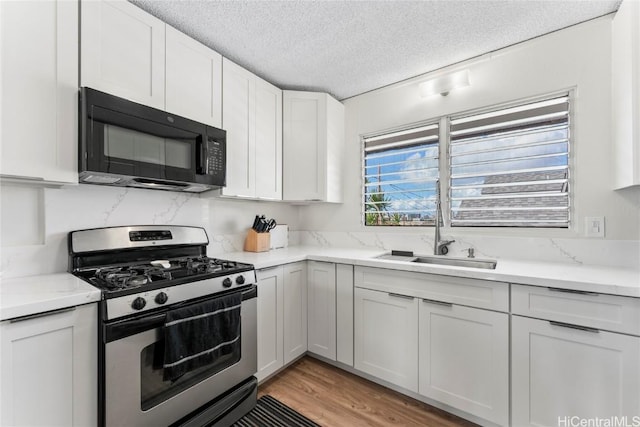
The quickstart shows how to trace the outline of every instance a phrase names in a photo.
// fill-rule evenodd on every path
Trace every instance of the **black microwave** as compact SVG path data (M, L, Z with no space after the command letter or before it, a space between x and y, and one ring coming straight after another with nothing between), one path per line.
M156 189L175 191L200 192L225 186L226 168L226 131L92 89L85 87L80 89L79 142L79 181L85 183Z

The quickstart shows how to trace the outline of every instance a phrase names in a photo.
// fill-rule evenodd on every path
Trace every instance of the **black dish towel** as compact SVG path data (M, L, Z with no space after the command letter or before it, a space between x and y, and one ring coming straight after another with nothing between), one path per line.
M163 380L168 381L174 381L186 373L211 363L221 356L231 353L240 347L240 339L241 321L240 316L242 296L241 291L236 293L169 311L166 316L164 329L165 341Z

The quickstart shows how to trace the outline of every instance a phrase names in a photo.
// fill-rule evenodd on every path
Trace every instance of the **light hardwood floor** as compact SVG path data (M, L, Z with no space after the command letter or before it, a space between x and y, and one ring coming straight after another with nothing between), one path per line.
M259 387L258 396L268 394L324 427L391 426L474 426L474 424L374 383L354 375L313 358L306 356Z

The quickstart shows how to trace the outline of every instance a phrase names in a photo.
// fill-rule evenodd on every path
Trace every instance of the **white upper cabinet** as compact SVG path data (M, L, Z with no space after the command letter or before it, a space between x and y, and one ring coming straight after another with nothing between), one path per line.
M83 1L81 13L81 86L89 87L219 128L222 126L222 56L216 52L168 25L127 1L117 0Z
M615 149L614 160L614 188L618 189L632 186L640 185L640 24L640 3L632 0L624 0L620 6L613 20L612 32L612 135Z
M258 78L255 88L255 164L256 194L257 198L282 200L282 91L274 86Z
M291 201L307 201L342 202L342 162L344 143L344 106L326 93L283 91L283 199Z
M1 113L0 127L1 167L0 173L3 179L17 179L23 181L62 183L78 183L77 167L78 63L78 1L59 1L44 2L0 1Z
M165 87L166 107L167 111L219 128L222 126L222 55L212 50L173 28L166 25L166 83Z
M239 197L281 200L282 196L281 176L282 172L282 91L224 57L223 62L223 127L227 132L227 185L222 190L222 195Z
M255 198L255 117L254 113L255 109L255 83L253 74L224 58L223 63L223 127L227 133L227 165L226 186L222 190L222 195Z
M130 3L123 0L113 1L99 0L101 1L83 1L81 11L81 86L86 86L159 109L165 109L165 23Z

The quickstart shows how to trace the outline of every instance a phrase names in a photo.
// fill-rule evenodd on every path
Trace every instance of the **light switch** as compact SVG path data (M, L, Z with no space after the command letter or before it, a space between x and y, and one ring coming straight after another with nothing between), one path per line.
M605 237L605 217L585 217L585 237Z

